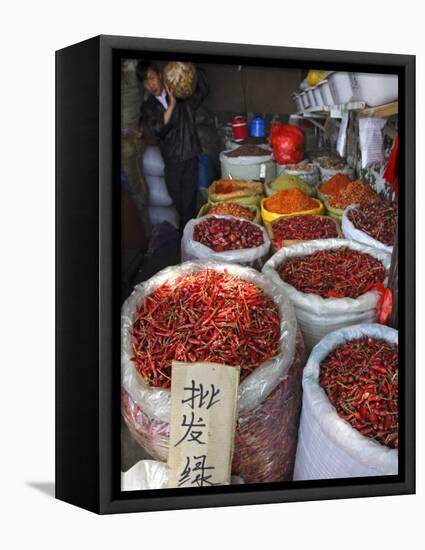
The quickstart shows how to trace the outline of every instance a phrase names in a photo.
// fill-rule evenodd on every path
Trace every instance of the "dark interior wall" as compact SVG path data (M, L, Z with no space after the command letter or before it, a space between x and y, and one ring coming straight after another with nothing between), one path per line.
M298 90L301 79L301 70L293 69L282 69L266 67L261 67L213 65L205 65L210 87L210 92L205 103L210 110L217 112L229 111L245 113L249 112L258 113L270 113L289 114L295 112L295 106L291 96L293 92Z
M287 114L296 113L295 105L291 97L292 93L298 90L304 72L300 69L285 69L269 67L262 67L214 64L202 64L206 71L210 88L210 92L204 104L213 112L258 113L270 113ZM157 65L163 67L164 63L158 60Z

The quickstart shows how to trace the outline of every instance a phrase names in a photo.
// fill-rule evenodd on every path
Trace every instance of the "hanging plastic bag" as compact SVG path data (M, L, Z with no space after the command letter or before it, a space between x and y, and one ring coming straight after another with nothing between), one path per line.
M304 134L300 128L288 124L276 123L272 125L269 139L273 149L274 158L278 164L295 164L300 162L304 156L304 145L305 141Z
M348 340L360 338L366 335L392 343L398 343L398 331L376 324L361 324L344 328L330 333L317 344L311 353L303 374L303 403L294 476L294 480L336 479L336 478L384 475L396 475L398 471L398 451L382 445L375 441L366 437L356 430L345 420L341 419L319 383L320 364L334 348Z

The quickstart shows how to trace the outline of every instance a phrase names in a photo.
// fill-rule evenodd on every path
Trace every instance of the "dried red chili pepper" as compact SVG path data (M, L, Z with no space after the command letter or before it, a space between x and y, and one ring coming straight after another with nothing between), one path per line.
M364 435L392 448L398 448L398 346L385 341L365 336L364 338L350 340L337 347L321 362L320 369L319 382L340 417L348 422ZM388 388L392 388L391 394Z
M198 242L207 246L217 252L221 252L229 250L255 248L265 243L261 229L248 221L230 218L210 217L196 224L193 233L193 239Z
M373 238L388 246L394 245L396 233L397 221L397 205L390 201L382 201L376 204L361 206L351 209L348 213L349 220L353 223L354 227L364 232Z
M135 365L147 384L158 387L169 388L171 381L171 361L208 361L232 365L241 365L241 380L264 362L277 354L280 332L280 321L277 306L261 289L250 283L226 272L221 273L214 270L202 270L193 274L183 276L172 282L166 282L143 300L136 310L136 318L131 330Z
M272 224L273 234L276 239L281 240L308 240L334 238L338 237L338 234L335 223L331 218L322 216L312 215L300 215L298 216L281 218Z
M382 283L386 275L385 268L378 260L366 253L359 252L346 247L341 247L336 249L322 250L307 256L289 258L277 269L281 279L302 292L319 295L325 298L342 298L347 297L356 298L373 288L376 283Z

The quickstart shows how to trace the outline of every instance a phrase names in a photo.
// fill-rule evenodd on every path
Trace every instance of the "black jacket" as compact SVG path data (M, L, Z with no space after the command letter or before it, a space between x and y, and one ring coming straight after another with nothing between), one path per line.
M176 105L168 123L164 125L164 114L165 110L161 103L152 95L141 105L141 123L145 130L159 139L159 145L164 160L188 160L198 155L201 151L195 125L195 112L206 96L208 92L208 86L205 74L202 69L198 69L197 87L192 95L186 99L176 99Z

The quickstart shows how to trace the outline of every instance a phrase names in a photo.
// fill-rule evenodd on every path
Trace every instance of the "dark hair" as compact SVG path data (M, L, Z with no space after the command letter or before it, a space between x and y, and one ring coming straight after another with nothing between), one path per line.
M136 71L137 77L141 82L146 81L147 77L148 70L152 70L158 74L160 76L160 72L157 66L152 63L153 62L147 61L139 61L136 67Z

